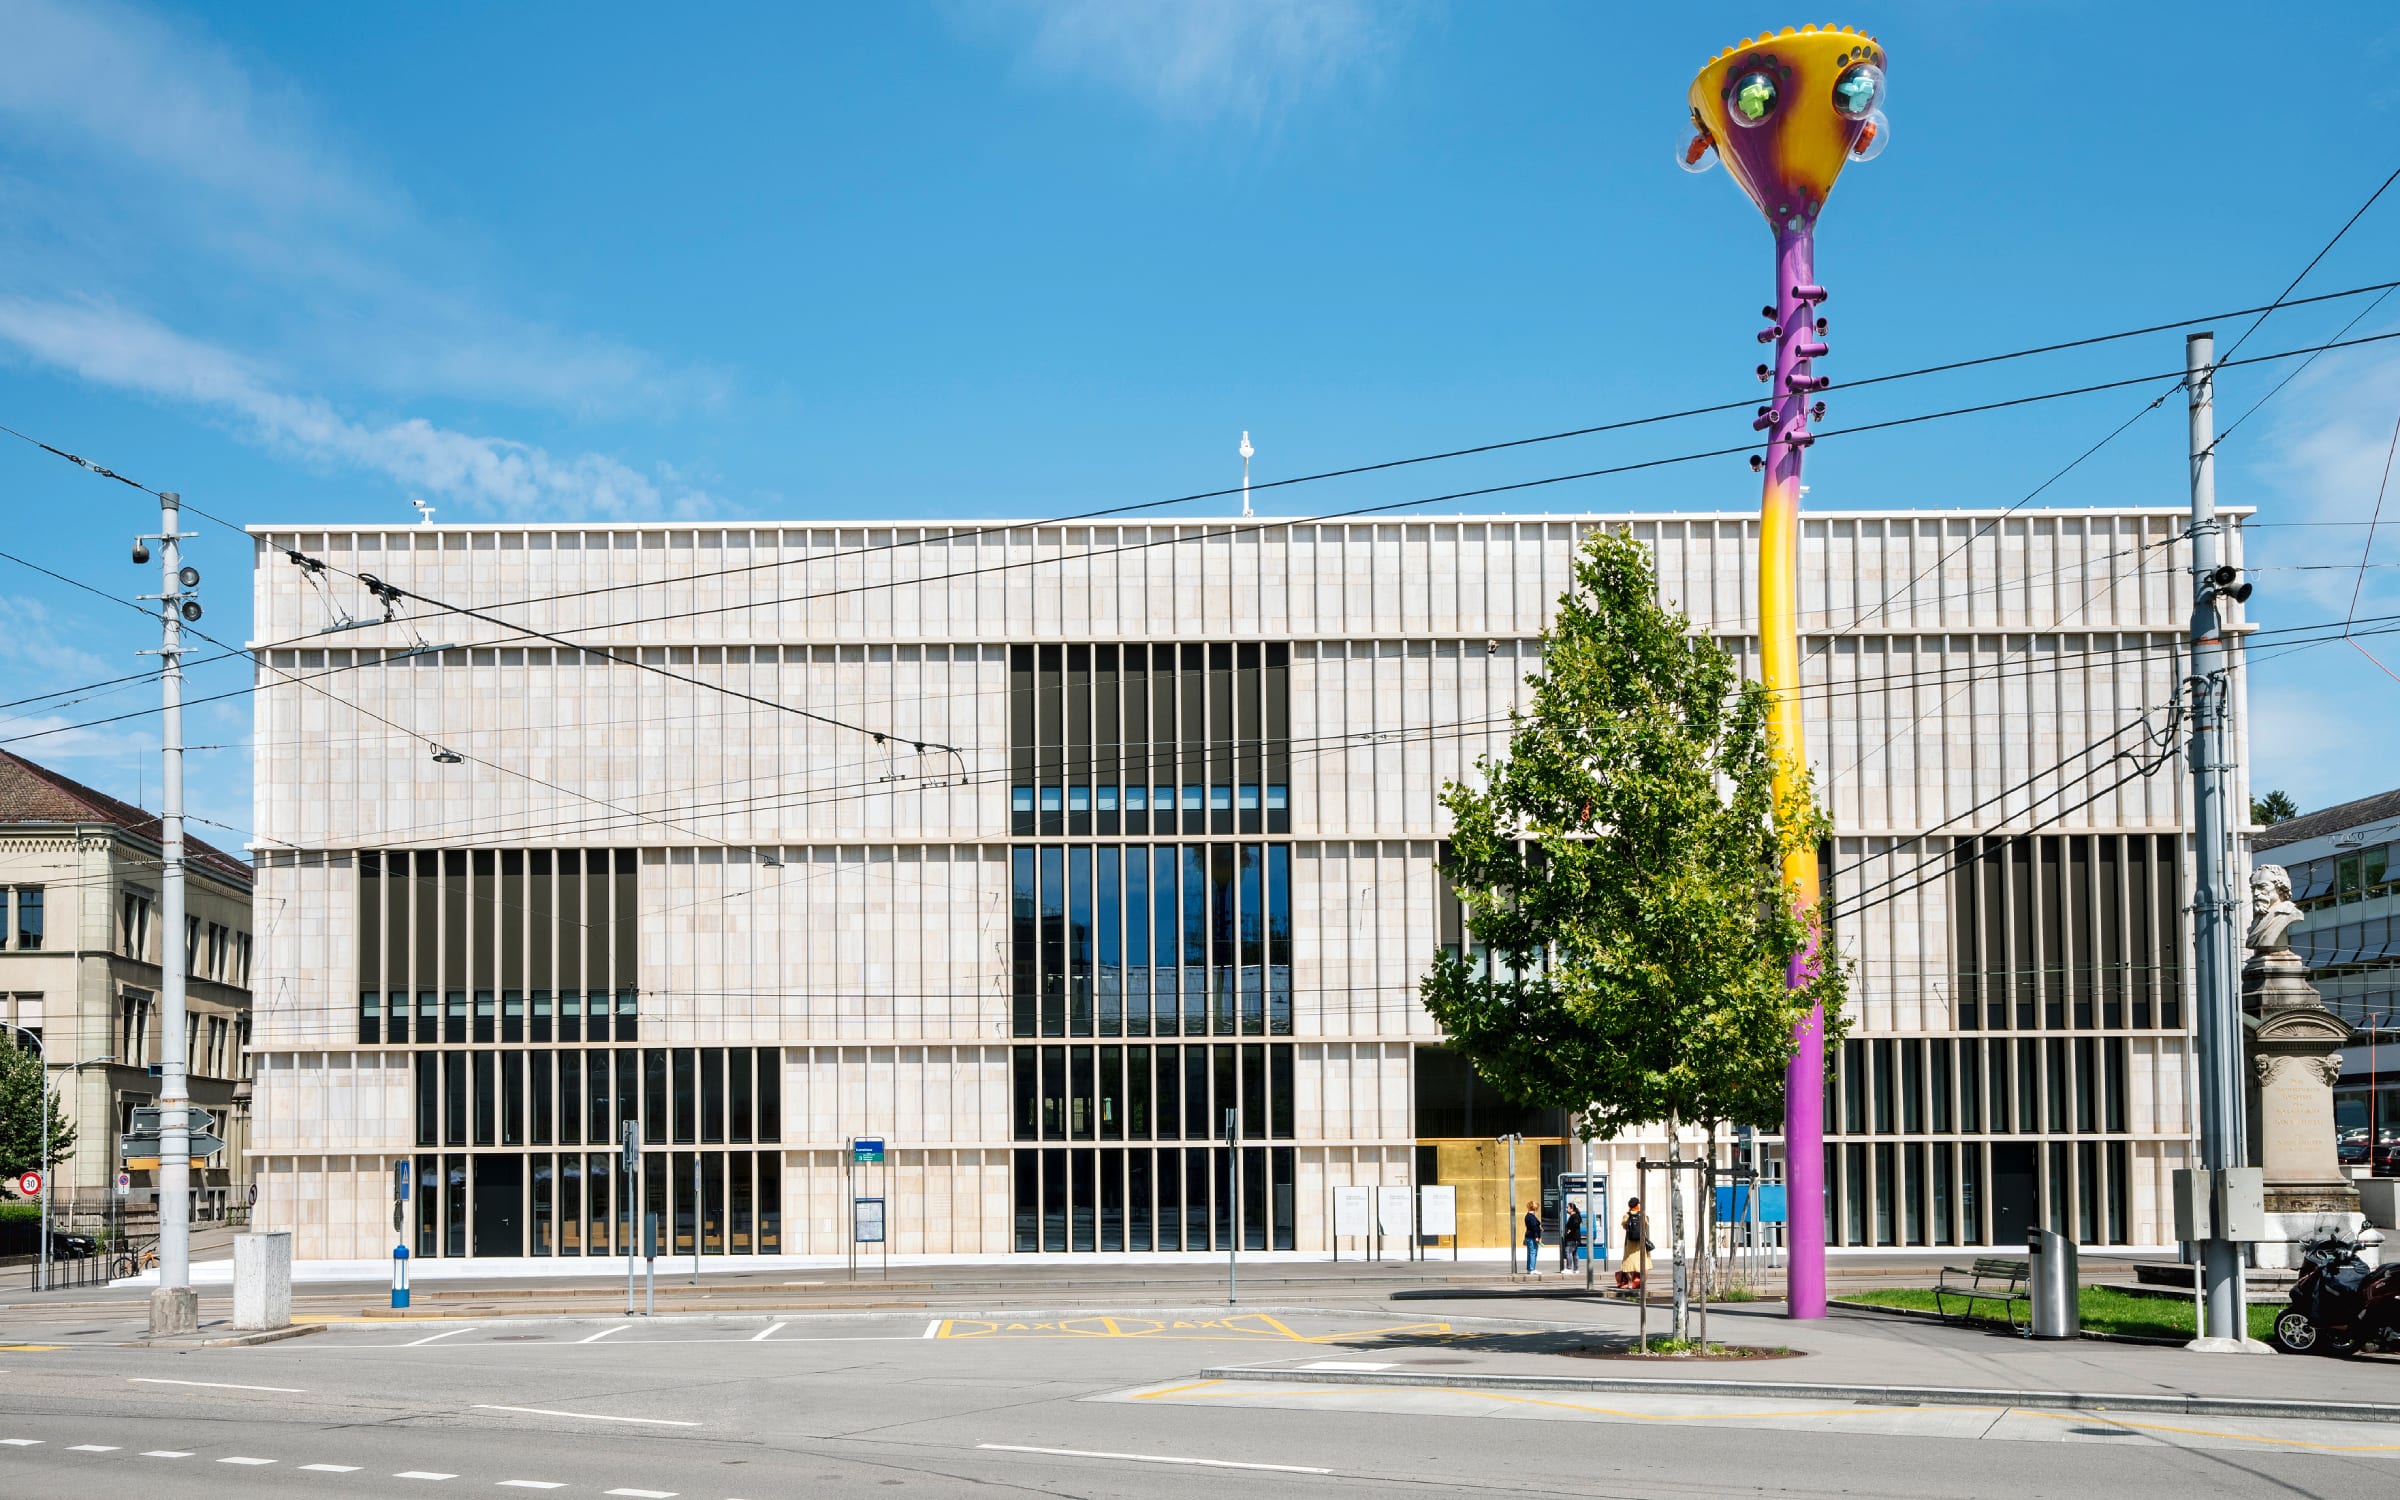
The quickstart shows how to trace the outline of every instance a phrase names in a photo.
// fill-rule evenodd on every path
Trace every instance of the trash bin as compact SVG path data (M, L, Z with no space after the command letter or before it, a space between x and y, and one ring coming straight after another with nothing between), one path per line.
M2071 1339L2079 1336L2080 1326L2078 1250L2074 1242L2059 1233L2045 1229L2033 1229L2028 1236L2030 1270L2029 1281L2031 1337L2039 1339Z

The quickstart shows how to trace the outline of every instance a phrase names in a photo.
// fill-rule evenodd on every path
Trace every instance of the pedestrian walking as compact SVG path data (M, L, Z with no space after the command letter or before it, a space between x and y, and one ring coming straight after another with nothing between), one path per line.
M1561 1272L1572 1270L1583 1257L1585 1226L1580 1206L1570 1201L1563 1216L1559 1240Z
M1651 1247L1646 1213L1642 1210L1641 1200L1637 1197L1629 1200L1627 1211L1622 1223L1624 1250L1615 1279L1618 1289L1640 1290L1650 1263Z
M1538 1200L1528 1203L1523 1222L1524 1233L1525 1271L1527 1275L1538 1274L1538 1259L1541 1246L1542 1222Z

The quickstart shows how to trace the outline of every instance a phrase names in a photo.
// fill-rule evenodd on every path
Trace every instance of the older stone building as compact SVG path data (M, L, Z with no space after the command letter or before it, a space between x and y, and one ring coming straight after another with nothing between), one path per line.
M1756 521L1745 514L1343 520L259 530L256 847L266 910L257 1163L263 1223L295 1228L303 1257L388 1256L395 1162L419 1183L401 1233L417 1256L569 1258L623 1250L637 1194L703 1255L840 1254L850 1193L883 1198L899 1253L1328 1249L1335 1186L1498 1179L1497 1135L1525 1134L1515 1170L1546 1188L1576 1156L1564 1123L1499 1102L1446 1052L1415 991L1431 953L1462 935L1435 869L1442 785L1502 748L1581 534L1623 526L1655 548L1664 595L1742 654L1754 650ZM1810 748L1837 827L1829 863L1859 1024L1830 1081L1832 1235L1843 1246L2015 1243L2037 1222L2101 1245L2165 1240L2164 1174L2188 1157L2187 845L2178 762L2165 754L2186 602L2178 512L1819 513L1803 536ZM1597 1148L1621 1203L1645 1141ZM1228 1107L1243 1121L1239 1194L1221 1136ZM856 1137L886 1142L882 1165L851 1166ZM636 1182L619 1165L628 1120L642 1157ZM406 590L385 611L361 578Z
M227 1149L193 1164L194 1216L216 1220L248 1199L253 943L251 866L203 841L187 838L185 933L166 934L159 909L160 823L155 815L8 752L0 751L0 898L8 903L0 955L0 1019L38 1034L53 1084L79 1135L75 1153L55 1174L59 1208L72 1221L107 1211L119 1162L117 1144L133 1108L156 1101L163 1041L160 991L164 943L182 941L188 968L186 1041L192 1102L214 1113ZM155 1170L136 1167L128 1198L139 1206L155 1201Z

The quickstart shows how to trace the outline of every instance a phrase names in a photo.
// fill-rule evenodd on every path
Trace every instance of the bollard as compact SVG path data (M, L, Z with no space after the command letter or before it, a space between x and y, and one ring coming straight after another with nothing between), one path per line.
M292 1257L292 1235L287 1231L245 1233L234 1237L234 1272L233 1325L237 1330L256 1331L279 1329L290 1325Z
M407 1280L409 1252L406 1244L396 1245L393 1255L394 1265L391 1294L391 1307L396 1310L406 1310L410 1305L410 1295Z

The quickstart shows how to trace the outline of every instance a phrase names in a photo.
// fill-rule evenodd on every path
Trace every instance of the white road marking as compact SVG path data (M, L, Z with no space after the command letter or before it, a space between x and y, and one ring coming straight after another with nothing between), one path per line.
M515 1487L548 1490L562 1488L564 1483L558 1482L523 1480L507 1480L498 1482L500 1487Z
M232 1456L216 1460L222 1464L226 1464L246 1466L266 1466L275 1464L277 1460L255 1457Z
M618 1488L605 1492L608 1496L634 1497L638 1500L673 1500L678 1492L666 1492L636 1488Z
M985 1443L977 1446L983 1450L1015 1452L1051 1456L1063 1456L1176 1465L1325 1475L1335 1472L1329 1468L1230 1461L1188 1457L1152 1455Z
M187 1387L242 1390L260 1392L290 1394L306 1393L298 1388L291 1388L146 1377L129 1377L129 1383L145 1383Z
M1314 1370L1346 1370L1372 1372L1393 1369L1392 1363L1384 1362L1367 1362L1328 1360L1312 1362L1299 1367Z
M459 1477L455 1474L430 1471L402 1471L395 1473L392 1477L404 1479L432 1481L443 1481Z
M486 1404L477 1404L472 1408L578 1419L654 1425L668 1425L694 1427L703 1425L696 1421L580 1413L560 1410Z
M595 1343L613 1334L634 1325L627 1323L613 1326L593 1334L576 1342L584 1344Z
M140 1456L156 1458L186 1458L195 1456L192 1451L169 1450L151 1450L143 1452Z
M302 1470L313 1472L346 1473L359 1472L359 1466L317 1463L300 1466Z
M415 1347L424 1345L465 1332L471 1331L481 1325L465 1325L465 1326L449 1329L406 1343L400 1347Z
M929 1321L921 1337L928 1340L936 1339L942 1320L937 1318Z
M19 1447L40 1446L45 1440L14 1438L0 1439L0 1445Z
M759 1333L753 1337L751 1341L767 1341L773 1334L787 1325L787 1321L776 1321L765 1328Z
M120 1447L113 1445L98 1445L87 1444L70 1446L66 1451L98 1453L116 1451L120 1451Z

